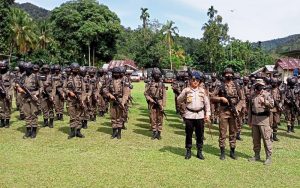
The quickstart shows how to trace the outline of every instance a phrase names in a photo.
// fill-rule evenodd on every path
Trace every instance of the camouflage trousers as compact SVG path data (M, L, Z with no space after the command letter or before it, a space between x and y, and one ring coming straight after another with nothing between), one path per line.
M150 119L152 131L162 131L163 121L163 115L162 111L158 108L155 107L155 105L150 105Z
M122 128L125 122L124 115L125 112L124 111L120 106L116 105L113 104L113 101L110 105L110 114L111 118L112 128Z
M226 144L225 144L227 133L227 129L229 129L229 143L231 148L235 148L236 144L236 134L238 127L236 120L232 115L224 114L225 113L220 113L219 131L219 147L225 147Z
M54 98L54 105L56 114L63 114L64 108L64 99L60 98L59 94L58 96L57 94Z
M84 110L80 105L79 105L77 100L72 100L68 101L68 113L70 117L70 127L73 128L80 129L82 126L81 119L82 121L81 117L83 116Z
M11 99L7 99L5 96L4 98L0 98L0 119L10 119L11 115L11 110L12 104L11 97L8 97Z
M41 101L41 110L43 114L44 119L54 118L54 109L53 109L54 107L52 102L47 98L42 98Z
M25 117L26 127L38 127L38 102L34 101L31 99L24 99L22 103L22 110L24 113Z

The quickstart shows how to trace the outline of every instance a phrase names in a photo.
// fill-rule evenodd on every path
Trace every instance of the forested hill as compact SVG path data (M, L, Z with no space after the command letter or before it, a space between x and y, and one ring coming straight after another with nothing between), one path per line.
M283 38L275 39L261 42L261 47L267 52L276 53L280 53L293 50L299 50L300 48L300 34L296 34Z
M15 6L27 12L32 18L36 20L40 20L48 18L50 15L50 11L43 8L42 8L30 3L26 3L18 4L20 3L15 3Z

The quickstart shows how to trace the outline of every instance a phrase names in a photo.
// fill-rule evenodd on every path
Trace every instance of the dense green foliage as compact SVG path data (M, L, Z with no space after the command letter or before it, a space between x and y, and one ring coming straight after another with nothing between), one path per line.
M9 25L10 23L10 12L11 6L14 2L14 0L0 0L0 53L6 53L8 50L8 41L7 43L10 33Z
M13 111L11 129L0 129L0 151L1 155L0 166L0 187L96 187L183 187L296 187L300 187L300 126L295 127L296 134L286 134L286 124L283 119L278 132L279 142L273 142L273 152L272 159L274 163L270 166L264 166L262 161L251 163L246 159L253 156L251 130L247 125L243 126L242 132L243 142L238 141L236 150L237 160L232 160L229 156L229 146L227 137L226 159L222 162L219 158L218 135L218 125L212 125L212 139L207 127L205 130L205 138L203 149L205 160L201 161L196 158L196 150L195 141L193 141L192 157L189 161L184 159L185 151L184 145L185 139L185 131L182 121L175 112L174 95L168 84L166 112L169 120L164 120L162 135L162 140L151 140L151 135L147 105L143 92L145 87L144 83L135 84L132 93L135 101L129 113L128 130L122 132L122 140L110 139L110 135L112 131L109 115L97 119L97 122L90 122L88 129L82 131L86 138L82 139L76 138L69 140L67 139L69 128L69 117L65 116L63 121L55 121L54 128L39 128L37 139L22 139L25 129L25 122L17 119L18 111ZM261 156L262 160L265 160L264 149L262 145ZM39 125L43 123L43 117L39 117Z
M29 14L33 19L38 20L44 20L49 18L50 16L50 11L43 8L37 6L30 3L26 3L18 4L20 3L15 3L14 6L18 8L23 10Z

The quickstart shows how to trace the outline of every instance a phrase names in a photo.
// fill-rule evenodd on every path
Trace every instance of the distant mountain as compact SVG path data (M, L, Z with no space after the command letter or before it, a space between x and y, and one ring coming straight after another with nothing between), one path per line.
M32 18L36 20L40 20L47 19L50 15L50 11L43 8L37 6L30 3L26 3L18 4L20 3L15 3L15 6L27 12Z
M281 53L294 50L300 50L300 34L296 34L283 38L275 39L267 41L264 41L260 44L262 48L263 49L267 52L274 53ZM256 43L256 45L259 45L259 43Z

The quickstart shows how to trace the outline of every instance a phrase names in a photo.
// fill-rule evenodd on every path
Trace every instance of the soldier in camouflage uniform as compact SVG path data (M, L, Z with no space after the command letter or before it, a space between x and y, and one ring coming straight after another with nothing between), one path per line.
M70 117L70 128L71 130L68 139L70 139L76 136L76 137L83 138L85 137L81 132L82 125L81 118L84 113L84 102L83 102L86 97L86 85L83 80L79 73L80 71L80 67L78 63L72 63L71 66L72 73L64 82L63 88L64 88L65 95L67 96L68 106L68 113Z
M41 95L40 93L41 109L43 114L44 120L44 127L49 126L49 128L53 128L54 118L54 98L56 89L54 83L52 79L52 75L50 73L50 69L49 65L43 65L41 69L41 73L39 77L41 82L40 85L42 86Z
M89 102L91 95L92 92L90 83L89 82L89 76L87 74L87 68L82 66L81 68L80 66L80 74L83 79L83 83L85 84L86 92L84 96L85 96L83 100L84 105L83 106L83 113L81 117L82 127L83 129L87 129L88 125L87 126L89 118L90 120L88 107L90 102Z
M228 127L229 129L230 157L233 159L236 159L235 153L236 143L236 135L238 127L240 123L239 116L245 100L244 95L240 87L240 85L233 81L233 77L234 71L230 68L226 68L223 73L225 80L220 86L216 88L212 95L211 100L216 103L220 103L220 107L219 138L219 145L221 153L220 157L221 161L225 159L225 145L227 129Z
M274 102L274 107L270 109L270 123L272 130L273 128L273 133L272 137L273 141L279 141L278 137L277 139L277 134L278 126L280 122L280 116L282 109L282 105L283 101L282 100L282 96L278 87L278 82L277 84L278 79L276 78L272 78L271 80L271 84L272 88L270 94L271 92L271 97L273 98Z
M100 68L98 72L99 76L99 80L101 87L102 88L99 88L100 95L99 96L98 103L98 107L99 115L100 117L104 116L104 115L108 110L109 103L107 102L109 101L106 97L103 92L103 89L107 87L107 86L110 81L110 80L107 74L107 71L101 68Z
M7 59L3 61L0 61L0 72L1 76L0 83L0 116L1 122L0 127L2 127L9 128L10 124L11 110L12 104L13 90L14 92L13 85L13 79L12 75L10 71L8 71L9 67Z
M63 90L63 77L61 73L61 66L59 65L55 65L54 68L54 74L52 75L53 83L54 81L54 86L56 89L54 99L54 104L57 120L63 120L64 102L65 96Z
M100 92L99 89L101 87L100 83L97 78L96 76L96 72L97 72L95 67L91 67L88 69L89 83L91 86L92 87L91 96L89 100L88 108L90 120L92 121L96 121L97 109L97 105Z
M16 102L17 108L18 108L20 113L19 118L20 120L24 120L25 118L24 111L23 113L22 106L23 105L22 94L18 92L17 92L16 93ZM17 75L16 76L15 81L18 82L19 82L21 78L25 73L25 65L26 63L22 61L20 61L18 67L19 65L19 71ZM17 91L17 88L16 90Z
M152 126L152 134L153 132L152 138L153 140L157 138L158 140L161 139L161 133L163 124L164 108L166 104L166 88L161 78L162 75L160 70L157 68L153 68L152 73L152 75L151 75L153 79L147 83L144 94L147 101L149 105L151 128Z
M121 131L123 126L125 122L124 116L125 110L125 104L128 100L130 91L129 84L129 83L125 81L124 77L122 77L122 70L118 67L114 67L112 70L112 78L109 83L108 83L106 88L103 89L103 93L110 99L110 111L112 127L113 131L111 139L115 139L113 138L121 139Z
M38 75L33 73L33 66L31 63L27 63L24 65L26 74L23 74L19 81L17 81L16 85L17 91L21 94L22 98L22 111L24 112L26 124L26 132L23 138L29 138L27 137L35 138L37 133L38 121L38 104L39 100L38 97L40 92L39 89L42 88L39 81Z
M297 96L299 92L297 88L295 86L297 82L296 78L294 77L289 77L287 80L287 89L284 96L284 103L285 117L287 121L287 133L294 132L294 127L297 114L297 113L299 110L299 101Z
M211 103L211 122L215 123L213 124L218 124L219 122L219 117L218 119L219 113L219 104L217 103ZM220 85L222 83L217 79L217 75L216 73L212 73L211 78L212 82L210 83L208 87L209 95L211 96L213 92L216 88L216 87Z
M128 120L129 116L128 118L129 106L130 108L129 103L132 102L131 89L132 91L133 87L130 77L130 76L132 72L133 71L128 70L127 71L125 67L121 67L122 74L124 78L125 82L129 84L129 96L127 101L126 102L124 108L125 106L125 110L124 117L125 121L123 126L122 129L127 129L125 125L126 122L127 124Z
M179 104L177 100L177 98L183 90L184 89L188 86L188 82L189 81L185 80L185 72L181 71L182 72L178 72L176 76L176 80L172 83L172 88L173 92L175 95L175 101L176 113L178 114L182 114L184 110L184 109L181 108L182 104Z

